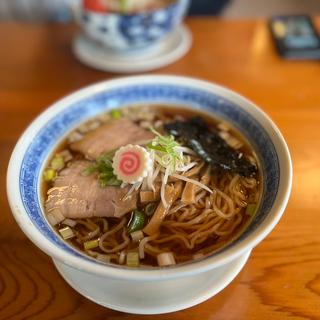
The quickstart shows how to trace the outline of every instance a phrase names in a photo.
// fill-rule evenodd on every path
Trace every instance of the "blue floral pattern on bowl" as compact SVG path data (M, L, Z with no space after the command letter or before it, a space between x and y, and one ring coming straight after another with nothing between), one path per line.
M107 47L120 50L137 49L147 47L156 43L170 33L174 28L180 24L189 6L189 0L177 0L176 2L161 9L149 12L126 15L127 14L107 13L98 13L89 11L85 11L82 16L80 23L86 34L91 38L101 43Z
M137 84L93 94L89 97L76 103L70 105L62 112L53 118L39 131L26 151L20 171L20 192L24 207L32 222L45 237L61 248L76 256L80 256L95 263L100 263L81 254L75 249L65 243L48 224L44 215L40 201L41 197L41 190L39 190L41 175L41 169L44 162L62 137L80 123L91 117L110 109L132 104L147 103L181 105L209 111L218 117L229 121L243 133L246 137L250 137L250 141L257 152L261 163L263 178L263 193L259 211L250 225L242 235L231 244L227 248L247 237L265 219L275 200L278 190L280 176L279 163L275 148L270 138L264 129L252 116L232 102L222 97L206 91L181 85L147 84L141 85Z

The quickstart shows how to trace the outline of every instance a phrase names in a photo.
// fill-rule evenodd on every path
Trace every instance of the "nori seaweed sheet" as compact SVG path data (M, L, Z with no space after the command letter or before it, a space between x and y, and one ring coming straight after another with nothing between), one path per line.
M211 165L213 169L222 170L240 174L242 176L247 177L251 177L255 175L257 171L257 167L249 162L249 161L243 154L229 146L219 135L218 132L208 127L208 126L201 117L194 117L186 121L177 121L165 124L164 129L169 133L180 140L198 154L203 160Z

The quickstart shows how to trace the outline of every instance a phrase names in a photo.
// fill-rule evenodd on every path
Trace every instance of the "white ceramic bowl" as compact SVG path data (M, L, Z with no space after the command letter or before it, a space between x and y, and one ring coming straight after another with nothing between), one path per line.
M85 296L100 304L114 309L133 313L150 314L169 312L189 307L207 299L221 290L234 278L244 265L251 251L274 227L282 216L290 194L292 178L292 169L289 151L280 132L267 115L252 103L234 92L214 84L194 79L170 76L137 76L107 81L90 86L74 93L57 102L36 118L24 133L16 145L9 164L7 180L7 189L10 205L15 218L23 231L39 248L52 257L59 271L69 284ZM85 256L62 241L46 220L43 209L40 190L42 170L47 159L55 148L71 130L87 119L109 109L138 103L159 103L184 106L209 111L217 116L233 123L250 141L254 147L261 162L263 175L263 192L261 205L251 224L238 239L217 253L201 260L186 264L163 268L145 269L130 269L113 265L106 265Z

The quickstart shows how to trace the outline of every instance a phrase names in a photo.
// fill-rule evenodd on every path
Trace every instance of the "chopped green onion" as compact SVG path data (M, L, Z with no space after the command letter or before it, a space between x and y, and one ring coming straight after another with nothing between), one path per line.
M90 165L83 170L82 173L83 176L88 176L97 171L97 165L95 164L91 164L93 165Z
M144 209L146 215L148 216L152 216L154 213L157 207L157 204L155 203L150 203L145 207L145 211Z
M58 155L56 155L52 160L50 165L51 169L58 171L63 169L65 166L65 162L63 157Z
M249 203L246 208L246 214L252 216L255 214L256 208L256 203Z
M65 241L66 240L74 237L75 235L72 229L71 228L67 226L68 227L65 227L59 230L59 232Z
M96 240L92 240L84 242L84 248L85 250L89 250L95 248L99 246L99 239L94 239Z
M161 134L152 128L149 129L157 136L146 146L150 151L154 153L154 160L158 163L163 167L168 170L169 175L170 174L176 171L178 167L184 166L184 162L187 160L179 148L181 148L180 144L175 140L174 136L170 135L169 136L165 136Z
M179 143L175 141L174 137L172 135L168 136L165 136L161 134L151 127L150 130L157 136L146 146L150 149L156 150L167 153L173 156L177 156L177 152L173 149L181 145Z
M140 263L139 259L139 255L138 252L129 252L128 254L127 252L126 261L126 265L130 267L138 267Z
M115 109L111 111L110 114L111 118L114 120L119 120L122 116L122 114L120 110Z
M128 232L130 233L143 229L145 223L146 217L144 213L140 211L136 210L133 213L133 215L128 227Z
M98 179L100 183L101 187L112 186L120 186L122 182L122 181L118 180L116 176L114 175L112 165L112 159L114 155L114 151L103 154L97 158L97 160L93 162L81 172L83 176L88 176L94 173L98 173Z
M114 176L109 178L103 177L102 178L100 174L99 177L101 187L112 186L120 186L122 183L123 182L119 180Z
M108 152L107 152L100 155L97 159L98 162L105 162L109 164L113 164L111 163L113 158L116 151L117 150L113 150Z
M147 148L148 147L150 149L163 152L167 152L167 151L164 147L157 145L148 144Z
M140 230L133 232L130 234L133 241L134 242L138 242L144 238L144 233Z
M56 175L56 171L52 169L48 169L44 171L43 177L46 182L51 182L55 179Z

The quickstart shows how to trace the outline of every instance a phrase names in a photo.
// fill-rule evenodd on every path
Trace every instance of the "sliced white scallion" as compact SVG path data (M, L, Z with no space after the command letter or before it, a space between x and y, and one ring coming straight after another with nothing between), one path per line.
M99 227L97 228L93 231L89 232L87 235L87 239L92 239L96 237L99 233L100 231Z
M130 267L138 267L140 263L139 259L139 255L138 252L128 252L126 258L126 265Z
M68 218L64 220L63 220L62 224L66 225L73 228L77 223L76 221Z
M151 128L151 130L156 136L147 147L154 162L152 178L148 177L148 187L154 191L154 187L153 183L160 171L162 174L162 182L160 190L160 196L164 207L167 207L167 202L165 198L165 187L170 176L180 180L189 181L206 190L212 192L209 188L200 182L188 178L178 174L178 172L186 172L194 167L198 165L198 163L194 161L192 162L190 155L195 155L195 152L190 148L182 146L175 140L173 136L164 136Z
M165 266L174 265L176 264L174 256L172 252L163 252L165 253L158 254L157 257L157 261L159 266Z
M157 165L151 176L150 181L148 181L148 186L151 190L155 191L154 182L158 175L161 169L161 166L159 165Z
M133 241L134 242L138 242L144 238L144 236L143 231L139 230L138 231L132 232L130 235Z
M190 148L181 146L177 146L176 148L175 146L175 150L178 152L182 152L186 154L195 155L197 154Z
M188 178L184 176L177 174L172 174L172 177L174 177L181 180L192 183L205 190L209 192L210 193L214 192L213 191L205 185L198 181L193 179Z
M120 186L121 188L125 188L128 184L129 183L122 182Z
M177 171L180 171L185 172L191 169L197 165L197 162L192 162L186 165L180 166L177 169Z
M52 160L50 164L51 168L54 170L58 171L62 170L65 166L65 162L63 157L60 155L55 155L55 156Z
M152 152L148 152L150 153L151 163L150 170L145 180L146 182L147 183L142 185L146 187L146 188L142 190L148 190L146 189L153 190L154 190L153 182L152 178L154 174L154 164L155 166L154 159L154 153Z
M134 183L131 187L128 192L123 199L123 201L126 201L128 198L132 193L140 188L142 184L142 181L141 181Z
M65 227L61 229L59 229L59 232L65 241L66 240L74 237L75 235L72 229L68 226L66 227Z
M93 249L98 247L99 245L99 239L94 239L96 240L92 240L84 242L84 249L87 250Z

